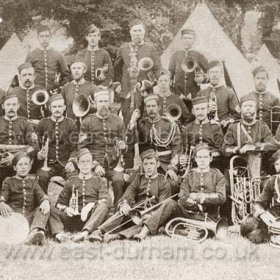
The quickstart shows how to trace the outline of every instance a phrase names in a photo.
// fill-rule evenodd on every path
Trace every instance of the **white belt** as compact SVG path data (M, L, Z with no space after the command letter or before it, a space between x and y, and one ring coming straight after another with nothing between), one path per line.
M163 151L157 152L158 156L162 156L172 154L172 151L170 150L166 150L168 151Z

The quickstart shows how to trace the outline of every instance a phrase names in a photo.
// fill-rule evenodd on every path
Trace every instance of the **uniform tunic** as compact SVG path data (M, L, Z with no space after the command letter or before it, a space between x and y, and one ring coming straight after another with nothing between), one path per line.
M27 55L26 61L31 63L35 70L36 75L35 84L44 88L48 91L54 90L61 85L63 85L70 80L70 73L65 59L62 54L52 48L43 49L39 48L36 48ZM60 75L60 80L58 84L56 80L59 73Z
M174 53L170 59L169 68L168 68L171 73L171 77L174 82L174 89L176 94L180 95L182 94L186 96L191 93L192 98L195 98L200 88L194 80L195 76L194 71L190 73L185 73L182 68L181 64L184 63L186 56L186 51L181 50ZM187 56L196 61L199 67L200 66L206 73L208 69L208 62L206 57L200 53L193 50L189 50Z
M210 100L212 90L213 91L215 92L216 98L217 99L218 115L219 121L223 121L223 120L227 121L230 119L239 119L239 108L238 101L232 89L226 86L220 85L222 86L214 87L214 88L211 86L205 89L200 91L197 96L206 96L209 102Z
M99 49L92 51L87 48L86 49L80 50L77 54L77 58L82 58L85 62L87 66L87 70L85 74L85 79L89 82L90 82L96 85L109 86L110 83L113 79L114 75L114 71L109 53L105 50L103 49ZM106 79L103 81L98 80L96 76L96 69L101 68L103 68L106 64L108 67L108 69L106 73Z
M75 120L76 118L73 111L73 103L76 97L80 95L84 95L91 98L93 101L93 94L97 87L91 83L87 81L83 80L82 82L77 83L77 82L73 80L73 81L69 82L62 87L61 93L65 100L66 106L66 113L68 118Z

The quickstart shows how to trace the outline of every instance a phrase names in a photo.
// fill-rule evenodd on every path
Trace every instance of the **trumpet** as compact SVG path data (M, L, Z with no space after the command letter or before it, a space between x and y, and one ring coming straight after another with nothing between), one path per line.
M186 150L186 153L181 156L185 156L187 159L185 164L181 165L180 164L179 172L180 174L184 173L183 174L182 178L186 177L187 173L192 169L192 165L193 153L195 147L194 146L190 146L188 155Z
M40 169L44 171L49 171L50 169L50 167L48 165L48 158L49 142L49 137L47 137L46 142L43 149L45 154L44 164L42 168Z
M75 191L75 187L73 183L72 190L72 195L69 202L69 209L70 207L73 211L73 215L78 216L76 215L80 215L78 202L78 190Z
M213 89L210 93L210 98L209 103L211 103L216 106L217 106L217 99L215 91L215 88L213 88ZM211 110L209 113L209 119L212 120L214 119L215 121L219 121L218 113L217 109L215 110Z
M49 95L47 91L42 89L35 91L32 96L32 99L33 103L39 106L45 105L48 101L49 99Z
M179 120L182 114L182 110L180 106L176 104L171 104L167 106L166 113L166 117L171 120L175 122Z

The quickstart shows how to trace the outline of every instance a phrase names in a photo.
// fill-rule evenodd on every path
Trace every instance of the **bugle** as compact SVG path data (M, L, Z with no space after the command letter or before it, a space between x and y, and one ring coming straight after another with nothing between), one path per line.
M49 96L48 92L45 90L42 89L35 91L32 96L32 99L33 103L34 103L39 106L45 105L48 102Z

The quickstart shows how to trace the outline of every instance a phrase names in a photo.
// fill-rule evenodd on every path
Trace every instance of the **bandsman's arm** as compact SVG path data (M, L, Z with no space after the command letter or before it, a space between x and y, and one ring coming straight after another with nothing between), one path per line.
M99 178L98 195L98 200L99 202L103 202L107 204L109 206L113 205L112 204L111 197L109 193L108 192L107 186L106 185L105 180L104 180L101 178Z
M221 125L212 125L212 130L214 143L214 147L213 152L217 152L221 153L222 145L223 147L224 136L223 132L220 126Z
M206 74L208 70L208 60L203 54L199 53L198 56L198 65L203 69Z
M235 120L240 119L239 103L236 96L234 92L231 88L227 88L229 93L228 105L229 107L230 112L230 116L224 120L234 119Z
M39 143L38 136L35 131L32 124L25 120L25 134L26 144L29 146L27 150L27 153L33 158L35 157L39 149Z
M61 74L60 79L60 85L62 86L68 82L70 81L70 72L65 59L62 55L60 55L58 61L58 65L59 73Z
M164 177L163 175L160 183L159 201L160 202L164 200L165 200L170 197L172 193L171 192L171 187L169 182Z
M37 205L38 206L45 200L46 200L50 201L49 200L48 196L46 195L40 186L38 182L38 179L36 178L34 178L34 192Z
M123 58L122 56L122 52L123 46L122 46L118 49L117 54L117 56L115 61L114 64L114 74L115 72L114 80L120 82L121 82L123 72L122 74L122 68L124 64Z
M274 138L272 133L270 129L266 123L262 122L262 128L261 126L262 131L263 132L261 132L263 136L262 138L261 149L265 151L272 150L277 150L278 145L278 141Z
M6 178L3 183L2 185L2 189L0 191L0 201L4 201L6 204L9 199L10 193L10 187L9 178Z
M229 156L237 152L238 150L237 141L236 136L237 138L237 128L236 123L232 123L228 128L226 133L224 137L224 143L223 141L222 151L225 156Z
M104 64L107 64L108 66L108 71L106 75L106 79L102 82L102 85L106 86L110 86L109 85L114 78L114 70L110 56L108 52L106 52L104 56Z
M64 210L69 206L69 202L72 195L72 190L73 184L70 183L70 181L67 181L64 186L63 189L60 194L57 202L57 206L55 206L59 209Z
M153 72L155 77L155 79L159 79L158 78L160 75L162 67L161 63L160 58L157 51L155 47L152 48L152 54L151 52L153 62L154 64L153 68Z

